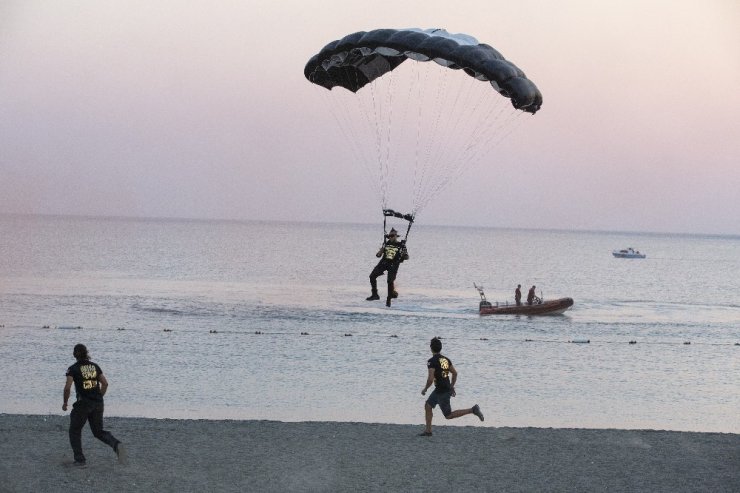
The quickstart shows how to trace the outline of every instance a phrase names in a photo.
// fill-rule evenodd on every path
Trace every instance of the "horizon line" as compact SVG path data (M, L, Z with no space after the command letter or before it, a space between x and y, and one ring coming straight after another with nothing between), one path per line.
M107 215L93 214L77 214L10 212L0 212L0 217L31 217L120 220L139 221L205 222L244 223L276 223L299 224L320 224L366 226L374 225L376 223L364 222L276 219L215 218L164 216ZM596 229L579 229L523 227L511 226L454 225L435 223L425 223L426 226L461 229L485 229L523 231L534 231L564 233L614 234L653 235L660 236L680 236L711 237L731 239L740 239L740 233L699 233L695 232L620 230Z

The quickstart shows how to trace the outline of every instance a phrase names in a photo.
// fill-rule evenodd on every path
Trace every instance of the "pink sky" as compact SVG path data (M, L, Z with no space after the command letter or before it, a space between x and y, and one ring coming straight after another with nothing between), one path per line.
M534 1L320 1L146 2L6 0L0 4L0 213L24 213L363 222L380 221L378 199L341 139L318 88L303 77L304 63L328 42L351 32L386 27L439 27L471 34L499 50L527 73L544 94L544 106L491 152L492 158L476 165L433 201L418 219L430 224L607 230L740 234L740 3L734 0Z

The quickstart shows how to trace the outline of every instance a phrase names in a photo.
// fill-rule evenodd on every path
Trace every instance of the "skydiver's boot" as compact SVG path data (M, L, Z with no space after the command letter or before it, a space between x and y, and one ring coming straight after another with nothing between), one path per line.
M398 298L399 294L397 291L393 290L390 296L390 298L394 299Z
M377 281L373 278L370 279L371 289L371 296L367 297L366 300L369 301L379 300L380 298L378 294L377 285Z
M378 294L377 283L376 279L372 277L370 278L371 290L371 296L367 297L366 300L369 301L379 300L380 298Z
M386 305L387 307L391 307L391 297L388 297L386 300Z

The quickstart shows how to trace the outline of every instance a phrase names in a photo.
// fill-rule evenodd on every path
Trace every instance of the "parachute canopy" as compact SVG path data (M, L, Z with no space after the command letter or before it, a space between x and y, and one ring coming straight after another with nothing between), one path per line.
M330 91L317 90L324 99L324 108L334 116L342 142L354 153L354 159L366 172L379 197L385 220L406 220L410 226L417 214L465 171L483 160L492 168L506 160L506 154L492 152L524 120L523 116L536 113L542 105L542 94L522 71L491 47L466 34L451 34L442 29L381 29L350 34L327 45L307 62L303 73L310 82ZM347 89L332 91L336 87Z
M304 70L305 77L313 83L329 89L339 86L355 93L376 79L392 71L408 59L419 61L434 61L440 65L455 70L462 70L475 79L489 82L498 93L510 99L514 108L534 114L539 110L542 104L542 95L533 82L528 79L522 71L489 45L480 43L473 37L465 34L451 34L443 29L381 29L351 34L330 43L308 61Z

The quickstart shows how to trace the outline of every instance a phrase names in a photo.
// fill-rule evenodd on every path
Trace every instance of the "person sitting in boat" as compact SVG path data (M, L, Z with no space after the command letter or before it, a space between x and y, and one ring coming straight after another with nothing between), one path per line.
M534 284L529 290L527 299L527 303L528 305L532 305L534 303L537 298L535 294L535 291L536 287Z
M400 263L409 259L409 257L404 240L398 240L398 233L393 227L388 234L383 245L375 255L381 259L370 274L371 294L367 299L369 301L380 299L378 294L377 285L377 278L387 271L387 295L386 306L391 306L391 299L398 297L398 293L394 288L394 283Z
M517 306L520 306L521 304L521 286L519 283L515 291L515 302Z

